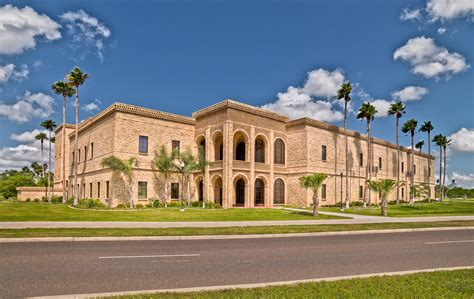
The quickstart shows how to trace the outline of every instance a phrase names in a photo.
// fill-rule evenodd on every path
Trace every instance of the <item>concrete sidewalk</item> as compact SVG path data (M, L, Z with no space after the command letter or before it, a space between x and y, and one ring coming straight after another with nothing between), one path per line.
M418 217L386 217L370 216L354 217L357 215L346 214L343 215L355 218L351 219L314 220L290 220L268 221L218 221L196 222L78 222L0 222L0 229L48 228L173 228L196 227L206 228L213 227L240 227L263 226L277 226L300 225L344 224L388 223L400 222L403 223L429 222L450 221L459 221L474 220L474 216L440 216Z

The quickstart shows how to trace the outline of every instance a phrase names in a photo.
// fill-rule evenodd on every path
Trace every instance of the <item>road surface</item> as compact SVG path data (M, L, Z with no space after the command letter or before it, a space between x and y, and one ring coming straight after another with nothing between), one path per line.
M470 230L454 230L401 233L390 233L332 236L278 238L264 239L212 240L148 241L68 242L0 243L0 297L6 298L127 291L272 282L386 272L465 266L474 266L474 232Z

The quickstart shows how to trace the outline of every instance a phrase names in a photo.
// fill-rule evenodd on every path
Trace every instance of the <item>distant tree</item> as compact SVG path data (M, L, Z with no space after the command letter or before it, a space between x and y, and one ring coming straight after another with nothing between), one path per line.
M413 186L414 184L414 136L416 132L417 125L417 121L413 119L409 119L406 123L405 122L401 129L403 133L410 134L411 138L411 161L410 180L410 185ZM410 204L414 204L414 197L412 193L410 191Z
M16 188L24 186L34 186L36 185L33 174L31 170L25 171L26 169L21 170L23 171L6 171L0 175L0 195L7 199L15 198L17 196L17 192Z
M390 107L388 111L388 115L392 115L395 116L396 122L396 136L397 158L397 183L396 204L399 204L400 200L400 188L399 190L400 182L400 156L399 135L399 119L406 113L404 104L400 101L399 102L393 103Z
M192 154L189 150L186 151L180 154L178 161L179 161L180 169L178 169L182 174L184 179L183 183L183 195L184 193L184 188L186 188L186 192L187 196L186 196L188 208L189 207L191 206L191 199L190 178L192 173L198 170L199 170L199 163L197 159Z
M442 198L444 199L445 194L446 176L447 158L446 160L447 154L447 148L450 144L451 143L451 139L449 139L445 136L444 135L442 140L443 154L443 172L442 191Z
M41 174L43 178L45 177L44 156L44 140L46 140L48 139L46 134L44 133L38 133L35 137L36 140L40 140L40 146L41 160L41 164L43 167L42 172Z
M351 99L352 86L351 86L350 82L346 82L341 84L341 85L337 92L337 96L339 100L344 99L344 123L345 145L345 168L346 172L345 177L345 207L349 209L349 178L348 180L349 166L348 142L347 125L347 108L348 104Z
M318 216L319 202L319 200L318 191L327 177L327 175L326 174L318 173L314 173L314 174L303 176L299 178L300 186L303 188L307 189L311 189L313 193L313 216Z
M51 200L51 196L52 192L51 187L51 166L52 138L52 133L56 127L57 126L55 122L51 119L47 119L41 123L41 126L49 132L49 139L48 137L49 143L49 150L48 171L48 191L47 195L49 203Z
M381 202L380 204L381 208L381 215L383 216L387 216L388 198L388 196L392 190L396 187L397 183L396 181L388 179L381 179L383 180L375 181L373 180L368 182L368 185L371 190L380 194Z
M442 190L441 186L442 180L442 163L443 147L444 137L442 134L438 134L433 137L432 142L434 142L439 148L439 180L438 178L439 185L439 202L441 202L443 198Z
M133 169L137 164L137 160L134 156L125 161L123 161L118 158L114 156L108 156L110 157L103 158L101 162L101 166L105 168L106 167L112 169L112 171L119 173L125 176L126 180L128 181L129 189L129 200L130 208L134 208L133 193Z
M429 154L428 163L428 202L430 202L431 198L431 190L430 186L431 170L431 132L432 132L434 128L431 122L432 121L425 121L418 131L422 132L427 133L428 149L428 156Z

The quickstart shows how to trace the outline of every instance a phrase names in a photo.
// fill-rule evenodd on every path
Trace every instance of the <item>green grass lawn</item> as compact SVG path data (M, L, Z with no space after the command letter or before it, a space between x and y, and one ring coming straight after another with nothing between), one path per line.
M294 225L284 226L233 227L213 228L161 228L159 229L149 228L61 228L57 229L53 228L31 229L0 229L0 238L19 238L42 237L110 237L142 236L179 236L202 235L234 235L257 234L276 234L299 233L324 232L345 231L374 230L392 229L423 228L474 226L474 221L446 221L442 222L399 223L360 224L316 225L304 225L298 226Z
M457 199L455 200L441 202L423 203L421 209L419 203L415 202L414 206L405 203L398 205L388 205L388 216L397 217L427 216L458 215L474 215L474 199L464 199L466 200ZM379 207L364 208L360 207L355 207L353 208L345 209L344 213L365 215L380 216L381 212ZM321 208L322 211L340 212L339 208Z
M442 271L395 276L387 276L366 278L350 279L328 282L305 283L294 285L269 287L249 289L233 289L217 291L186 293L168 293L115 297L116 298L237 298L473 298L474 290L474 270L469 270Z
M318 220L342 218L333 216L321 215L314 217L308 213L289 211L277 209L266 209L262 208L248 209L210 209L190 208L181 213L178 208L158 208L148 209L122 210L106 210L102 211L73 209L61 204L37 203L15 203L0 203L0 222L11 221L151 221L162 222L167 221L180 222L203 221L251 221L274 220L307 220L316 219Z

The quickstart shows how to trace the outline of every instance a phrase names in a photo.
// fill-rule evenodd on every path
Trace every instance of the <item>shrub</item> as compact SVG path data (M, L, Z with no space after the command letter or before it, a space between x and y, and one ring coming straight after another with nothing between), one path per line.
M149 202L150 207L159 207L163 204L158 199L153 197L154 198L150 198L149 200L150 204Z
M98 199L83 199L79 201L79 203L78 207L83 208L95 209L102 208L106 208L106 206Z
M143 204L137 204L136 203L135 208L139 209L143 209L144 208Z
M44 195L41 199L42 202L48 202L48 198L45 196Z
M121 209L127 208L130 206L127 204L120 203L122 204L118 204L116 207L116 208Z
M29 198L26 198L25 202L31 202L31 198L27 197Z
M0 195L0 202L5 201L6 201L6 199L1 193Z
M33 200L35 203L39 203L40 201L40 199L36 198Z
M55 204L62 203L62 196L52 196L51 201L51 202Z

